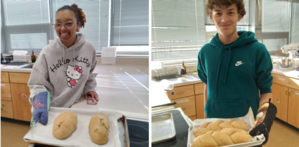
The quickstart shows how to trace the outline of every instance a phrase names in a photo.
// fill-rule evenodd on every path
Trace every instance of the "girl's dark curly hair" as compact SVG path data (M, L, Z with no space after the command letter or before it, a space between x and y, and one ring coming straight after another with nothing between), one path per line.
M86 15L81 8L78 7L78 5L74 4L70 6L68 5L66 5L62 7L57 10L56 14L61 10L70 10L74 12L75 13L75 17L76 17L78 24L79 22L81 23L81 27L84 27L84 25L86 21Z

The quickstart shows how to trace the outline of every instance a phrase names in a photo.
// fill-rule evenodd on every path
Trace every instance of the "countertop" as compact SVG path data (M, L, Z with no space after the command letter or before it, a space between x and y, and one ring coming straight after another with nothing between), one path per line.
M149 85L148 66L144 65L100 65L102 64L96 66L94 73L97 73L96 79L97 83L97 92L99 99L97 105L87 105L86 101L83 97L79 99L79 101L70 108L85 109L104 109L117 111L123 114L128 118L132 118L139 119L148 120L149 114L149 108L148 110L149 102ZM5 66L1 66L1 71L10 72L19 72L30 73L32 69L21 69L5 68Z
M169 99L165 90L168 85L173 85L173 87L188 85L193 84L202 83L202 82L198 77L197 72L192 72L194 73L189 73L180 77L181 78L176 78L158 81L152 80L154 79L151 80L150 95L150 100L151 100L150 104L151 106L155 106L164 104L172 102ZM272 73L292 78L297 79L299 80L299 71L296 71L288 69L282 69L274 65Z

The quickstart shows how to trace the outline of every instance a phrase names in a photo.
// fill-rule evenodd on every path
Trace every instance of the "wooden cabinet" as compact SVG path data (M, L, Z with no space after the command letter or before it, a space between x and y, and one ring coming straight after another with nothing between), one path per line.
M14 119L26 121L31 121L32 114L31 111L31 105L29 102L30 91L28 86L27 85L30 75L30 73L21 73L5 72L1 72L1 117L13 118Z
M204 85L206 84L202 83L198 83L200 84L195 84L195 88L196 104L196 109L197 119L204 119L204 114L205 114L204 110L205 106L204 99Z
M27 84L29 79L30 75L29 73L9 73L10 81L12 83L22 83Z
M176 108L180 107L183 111L185 114L186 115L189 117L194 117L192 116L196 117L195 99L194 96L192 96L188 97L182 98L171 100L171 102L174 102L187 101L185 102L174 105L175 109Z
M17 84L13 83L11 84L12 94L12 98L14 114L14 118L18 120L29 121L31 120L31 115L32 117L31 110L31 105L29 102L30 91L28 86L25 84Z
M204 95L202 94L198 95L196 95L196 115L197 119L204 119L204 113L205 115L204 109L205 105L204 100Z
M192 84L190 85L174 87L173 90L167 90L167 94L169 99L173 102L188 101L186 102L180 103L173 106L176 108L180 107L183 111L191 120L195 118L196 118L196 109L195 102L194 89L194 85Z
M299 112L298 114L299 110L299 90L297 90L290 88L289 91L288 111L287 115L288 117L287 122L292 125L298 128L299 128Z
M203 94L204 90L204 83L200 83L198 84L190 84L190 85L174 87L173 90L168 90L167 93L168 97L171 101L172 102L178 102L188 100L188 102L186 102L174 105L175 108L180 107L188 117L192 120L199 119L203 119L204 117L204 106L205 106L204 102L204 98Z
M299 89L299 80L279 75L273 74L272 73L273 79L272 91L273 95L273 103L277 108L277 112L276 117L298 128L299 128Z
M14 118L13 111L12 102L10 101L1 100L1 117Z
M289 90L288 87L280 85L274 83L271 88L272 89L273 99L272 101L273 103L277 108L277 112L276 117L286 122L287 122L288 102L288 94Z
M184 86L174 87L173 90L168 90L167 93L169 99L175 99L189 96L193 96L194 94L194 86L192 85L186 85L188 86Z
M11 96L10 83L7 83L1 82L1 100L4 100L11 101Z
M9 82L9 77L8 72L1 72L1 83L5 82Z

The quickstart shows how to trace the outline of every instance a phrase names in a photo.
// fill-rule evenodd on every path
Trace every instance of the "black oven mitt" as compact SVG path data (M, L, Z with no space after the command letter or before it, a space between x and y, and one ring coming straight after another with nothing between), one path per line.
M269 99L269 102L264 103L258 110L257 114L258 114L256 118L256 123L254 127L249 131L249 134L252 136L261 135L259 134L264 134L265 138L265 140L262 145L266 144L268 140L271 127L275 118L276 112L277 114L277 109L275 105L272 102L271 104L271 99Z

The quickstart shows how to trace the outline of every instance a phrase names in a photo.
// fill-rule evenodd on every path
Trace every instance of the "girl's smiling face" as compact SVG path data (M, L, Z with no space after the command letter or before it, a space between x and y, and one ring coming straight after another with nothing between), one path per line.
M67 10L61 10L57 12L56 17L54 28L55 28L57 35L61 40L63 44L67 47L69 47L73 45L75 43L76 39L76 32L79 32L79 28L81 27L81 24L76 22L78 22L78 21L75 16L75 14L73 11L69 10L65 9Z

